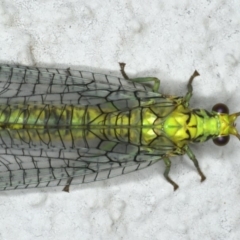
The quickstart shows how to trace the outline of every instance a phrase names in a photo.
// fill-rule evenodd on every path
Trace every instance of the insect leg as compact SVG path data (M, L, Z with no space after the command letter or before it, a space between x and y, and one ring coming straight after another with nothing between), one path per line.
M137 78L130 79L126 73L125 70L125 65L127 64L123 63L119 63L120 67L120 70L122 75L124 79L134 82L139 83L143 83L154 82L152 89L153 92L158 92L159 90L160 84L160 80L157 78L153 77Z
M124 79L129 80L130 80L128 76L125 71L125 68L126 64L122 62L119 62L120 67L120 71Z
M167 181L173 186L174 190L174 191L178 189L179 186L169 177L169 174L171 166L171 162L169 158L167 157L163 157L163 161L164 161L166 167L164 172L164 176Z
M74 179L71 177L67 180L67 183L65 187L64 187L62 191L67 192L69 193L70 188L69 190L72 180Z
M188 156L193 162L198 172L201 177L201 182L203 182L206 178L204 174L202 172L200 168L197 160L194 154L189 147L189 146L186 145L184 148L186 152L186 153Z
M195 77L199 76L200 74L195 70L191 77L190 78L188 82L187 87L188 91L185 97L186 103L185 102L185 107L188 107L189 103L190 100L193 94L192 95L193 90L192 83Z

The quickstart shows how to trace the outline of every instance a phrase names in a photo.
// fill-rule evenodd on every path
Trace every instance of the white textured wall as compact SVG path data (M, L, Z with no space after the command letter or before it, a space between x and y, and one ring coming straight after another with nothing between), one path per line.
M194 95L191 106L210 109L215 102L224 102L228 104L231 112L240 111L240 86L239 82L240 72L239 62L240 56L240 2L235 0L221 1L201 0L197 1L131 0L120 1L76 0L51 0L47 1L17 0L0 0L0 62L39 66L71 67L73 69L86 69L119 75L118 61L126 62L129 76L155 76L161 79L161 93L185 95L187 79L196 68L202 75L194 81ZM144 170L107 181L72 187L70 194L63 193L60 188L5 192L0 193L0 239L110 239L172 239L205 239L236 239L240 239L240 142L234 137L225 148L215 147L211 141L201 145L196 145L192 147L207 178L205 182L201 183L193 165L186 156L174 158L171 176L181 187L174 193L171 186L164 180L162 174L164 167L162 162Z

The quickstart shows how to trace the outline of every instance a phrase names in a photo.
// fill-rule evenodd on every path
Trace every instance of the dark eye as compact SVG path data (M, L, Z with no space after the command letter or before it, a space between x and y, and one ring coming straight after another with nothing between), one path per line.
M220 136L214 139L213 140L214 144L218 146L224 146L225 145L229 142L230 136Z
M229 109L228 108L225 104L219 103L215 105L214 105L212 109L212 111L216 111L215 112L228 114L229 113Z

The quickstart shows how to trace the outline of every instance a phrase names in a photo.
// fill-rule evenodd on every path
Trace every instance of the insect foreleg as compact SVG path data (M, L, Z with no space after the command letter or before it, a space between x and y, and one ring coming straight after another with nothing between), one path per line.
M188 156L193 162L198 172L201 177L201 182L203 182L206 178L204 174L202 172L200 168L197 160L194 154L191 150L187 144L184 148L186 152L186 153Z
M178 189L179 186L169 177L169 174L171 166L171 162L169 158L167 157L163 157L163 161L164 161L166 167L164 172L164 176L167 181L172 185L173 185L174 191Z
M193 94L192 95L193 90L192 83L195 77L199 76L200 74L195 70L191 77L190 78L188 82L187 87L188 91L185 97L185 107L188 107L189 106L189 102Z
M159 90L160 84L160 80L157 78L153 77L137 78L129 79L129 78L125 71L125 65L127 64L123 63L119 63L120 67L120 70L122 75L124 79L134 82L139 83L143 83L154 82L152 89L153 92L158 92Z

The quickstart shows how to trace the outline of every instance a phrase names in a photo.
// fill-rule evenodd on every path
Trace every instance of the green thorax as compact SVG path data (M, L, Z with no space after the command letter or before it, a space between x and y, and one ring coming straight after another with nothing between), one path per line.
M164 120L163 127L164 131L167 135L178 147L182 147L190 142L203 142L208 140L208 139L216 137L220 135L224 127L224 123L222 120L223 116L203 109L190 109L186 108L182 105L180 105Z

